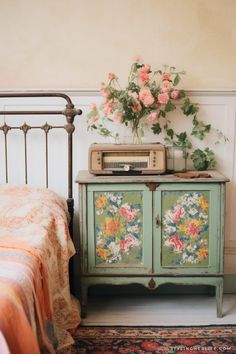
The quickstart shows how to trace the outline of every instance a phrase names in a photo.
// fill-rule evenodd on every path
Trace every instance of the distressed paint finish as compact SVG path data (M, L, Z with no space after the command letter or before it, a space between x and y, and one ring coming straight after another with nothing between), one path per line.
M222 272L220 261L220 255L222 251L224 235L221 231L220 227L221 223L220 217L221 203L221 184L217 183L170 183L163 183L154 193L154 216L159 215L161 216L159 221L160 225L154 228L153 247L154 251L153 256L154 269L156 273L177 275L182 274L194 275L199 274L216 274ZM189 212L195 213L195 208L197 217L190 218ZM177 228L173 240L171 240L173 228ZM194 207L190 206L191 202L196 198L195 204L199 204ZM176 221L175 225L170 222L171 219ZM189 252L196 247L195 253ZM186 259L191 262L182 261ZM179 204L179 208L175 207ZM175 237L177 233L178 237ZM177 223L178 218L180 219Z
M162 234L162 258L161 262L162 266L189 267L207 267L209 263L209 191L200 191L196 192L188 191L164 191L162 195L162 217L163 221Z
M115 184L109 185L94 184L87 187L87 207L88 213L87 217L88 235L88 269L89 273L97 273L106 274L110 272L115 274L121 273L124 268L126 273L150 273L152 269L152 260L150 256L150 252L152 248L152 212L149 206L152 205L152 194L145 185L141 184L134 185L130 184L119 185Z
M163 176L153 176L148 182L158 183L156 190L152 191L146 185L148 176L112 177L88 177L87 182L83 178L79 180L80 192L80 214L82 218L80 227L81 247L81 294L82 316L86 316L87 291L89 286L100 284L108 284L117 285L138 283L150 289L154 289L163 284L170 283L182 285L210 285L216 287L217 316L222 317L223 285L223 266L225 187L226 178L214 172L215 177L203 181L198 179L189 181ZM140 220L139 231L135 236L139 242L136 246L126 248L128 254L122 254L122 248L119 242L124 241L129 227L134 227L124 218L129 216L135 220ZM106 250L116 238L119 245L118 259L113 262L112 253L103 258L98 257L99 249ZM179 232L179 239L181 243L175 242L169 242L172 234L170 230ZM187 248L190 253L192 247L194 251L188 256L194 256L183 263L183 255ZM107 236L115 238L105 242L101 248L101 243L105 241ZM139 252L138 256L131 253L136 248ZM120 214L119 210L122 205L126 206ZM116 220L115 224L108 224L112 220ZM111 217L107 223L104 219ZM169 228L174 226L176 230ZM116 209L111 212L115 205Z
M95 224L96 252L96 264L110 264L143 265L143 209L142 192L127 192L94 192Z

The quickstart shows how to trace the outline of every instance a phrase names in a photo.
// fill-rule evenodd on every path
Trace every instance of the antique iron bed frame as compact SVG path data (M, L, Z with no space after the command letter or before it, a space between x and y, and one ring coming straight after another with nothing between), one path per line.
M24 165L25 183L28 184L28 158L27 154L28 150L27 143L27 135L29 130L34 129L41 129L45 135L45 165L46 169L45 182L46 188L48 188L48 135L50 130L55 129L64 129L68 135L68 159L67 166L68 172L67 203L70 216L70 221L69 228L72 239L73 239L73 222L74 210L73 187L73 133L75 129L73 122L76 115L82 115L82 109L76 109L70 98L66 94L49 92L45 93L42 92L36 93L0 93L0 98L41 98L60 97L67 101L65 110L8 110L0 111L0 115L64 115L66 119L66 125L50 125L46 122L42 125L33 126L26 123L19 126L14 126L4 123L0 128L4 135L4 146L5 168L5 182L8 183L8 134L10 130L21 130L24 135Z

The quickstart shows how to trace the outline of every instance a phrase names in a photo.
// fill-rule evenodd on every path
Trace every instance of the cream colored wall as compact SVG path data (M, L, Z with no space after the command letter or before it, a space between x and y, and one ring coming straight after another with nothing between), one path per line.
M101 81L105 80L107 73L113 70L121 79L121 83L125 82L132 59L138 54L142 55L147 63L157 67L165 63L187 71L188 75L184 78L183 85L185 89L236 89L236 0L69 0L0 0L0 41L1 45L0 68L0 89L45 89L49 88L62 89L98 89Z

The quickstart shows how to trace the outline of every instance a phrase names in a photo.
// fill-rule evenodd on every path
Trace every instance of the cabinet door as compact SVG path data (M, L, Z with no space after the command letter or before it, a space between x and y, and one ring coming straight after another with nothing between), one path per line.
M222 270L221 251L223 247L223 234L221 238L221 229L220 225L221 213L220 184L215 184L188 183L184 184L162 184L154 194L154 213L155 217L154 240L154 266L155 272L165 273L186 274L193 274L216 273Z
M88 271L92 273L146 273L151 272L152 260L152 193L142 184L116 184L100 185L88 185L87 198L87 207L88 213L87 217L88 233Z

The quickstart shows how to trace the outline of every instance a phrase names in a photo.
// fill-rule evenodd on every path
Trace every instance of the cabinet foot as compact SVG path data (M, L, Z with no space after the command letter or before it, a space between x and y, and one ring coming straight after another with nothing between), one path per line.
M216 285L216 298L217 312L217 316L218 318L222 318L223 316L222 310L223 302L223 280L221 284Z

